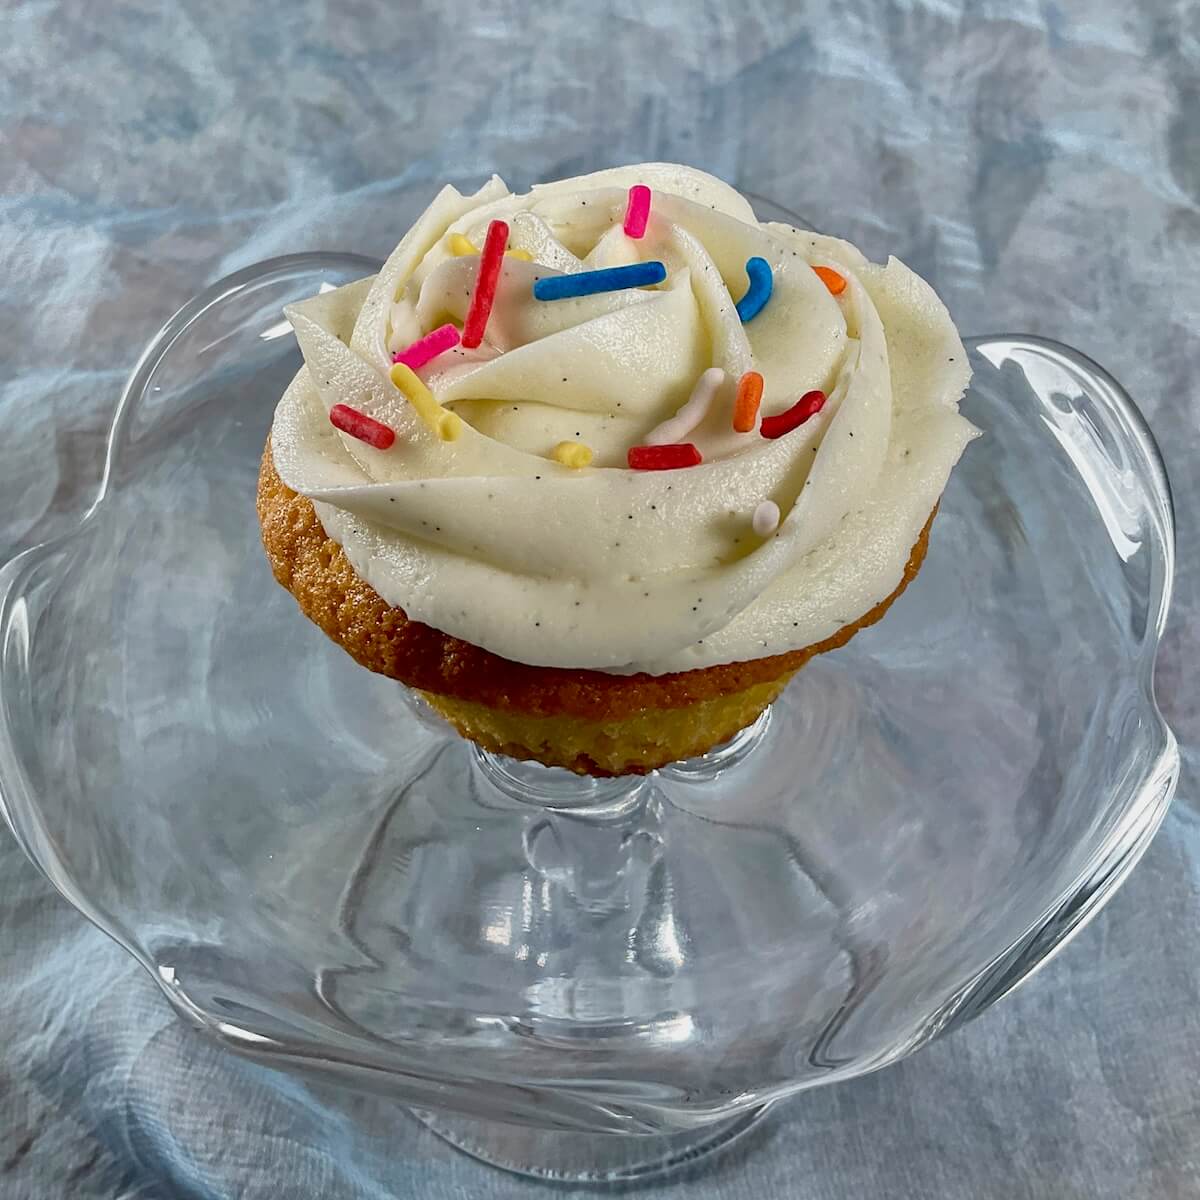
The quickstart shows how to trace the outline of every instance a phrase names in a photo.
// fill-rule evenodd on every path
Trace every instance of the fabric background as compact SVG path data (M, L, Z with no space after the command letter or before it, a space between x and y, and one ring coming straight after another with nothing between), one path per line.
M877 258L893 251L936 285L965 333L1027 331L1064 339L1097 358L1126 383L1157 431L1171 471L1180 521L1180 574L1157 686L1185 750L1185 775L1166 827L1117 899L1049 968L972 1026L885 1073L795 1098L739 1149L643 1196L747 1197L1175 1198L1200 1194L1200 831L1195 804L1200 619L1197 453L1200 448L1200 7L1157 0L1136 4L889 2L519 2L300 0L281 6L232 0L2 0L0 25L0 555L63 530L89 503L100 477L104 431L121 384L143 343L180 303L218 276L269 254L331 247L382 256L443 180L473 186L495 168L514 186L632 160L688 161L794 209ZM319 1091L227 1057L177 1022L141 970L69 908L0 832L0 1197L31 1197L527 1197L552 1191L486 1169L451 1151L392 1106Z

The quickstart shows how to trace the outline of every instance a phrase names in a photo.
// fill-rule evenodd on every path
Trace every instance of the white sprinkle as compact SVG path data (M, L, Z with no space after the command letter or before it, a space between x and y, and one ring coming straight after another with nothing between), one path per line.
M405 308L399 300L391 305L389 313L389 324L391 332L388 338L387 347L389 352L394 353L405 348L409 343L405 340L400 331L400 327L406 316Z
M647 435L644 445L664 445L678 443L692 431L706 416L716 394L726 379L725 371L718 367L711 367L703 372L696 384L688 400L673 417L663 422Z
M779 525L781 516L779 507L772 501L767 500L760 503L754 511L751 522L753 531L757 536L765 538L774 533Z

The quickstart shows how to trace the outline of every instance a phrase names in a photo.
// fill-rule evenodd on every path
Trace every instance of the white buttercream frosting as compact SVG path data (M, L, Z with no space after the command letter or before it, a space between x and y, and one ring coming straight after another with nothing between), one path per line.
M313 500L325 529L379 595L414 618L515 661L539 665L664 673L777 654L825 639L890 594L973 429L956 409L970 375L965 352L947 311L929 286L894 258L881 268L842 241L756 219L748 202L732 188L701 172L667 164L644 164L539 186L515 196L496 177L471 197L445 187L374 276L287 308L306 362L278 404L272 432L274 463L284 483ZM496 217L510 224L510 245L532 257L506 256L482 347L448 351L418 371L438 401L466 422L458 440L439 441L388 377L392 354L448 320L461 324L469 305L479 256L451 252L456 232L479 247ZM686 436L704 455L700 466L666 471L629 471L625 455L679 410L711 367L725 371L702 421ZM647 260L662 260L669 272L662 285L555 301L535 300L532 285L539 277ZM779 413L812 388L829 396L822 412L778 440L732 430L736 381L750 369L764 377L762 415ZM327 413L337 403L348 404L396 430L395 445L379 451L331 427ZM745 264L752 255L768 260L774 291L762 313L743 325L734 307L748 286ZM638 182L653 189L651 216L644 239L632 240L621 229L628 188ZM595 452L590 467L573 470L550 457L562 441L583 442ZM779 527L761 536L751 522L765 500L779 506ZM836 298L811 267L829 265L848 281Z

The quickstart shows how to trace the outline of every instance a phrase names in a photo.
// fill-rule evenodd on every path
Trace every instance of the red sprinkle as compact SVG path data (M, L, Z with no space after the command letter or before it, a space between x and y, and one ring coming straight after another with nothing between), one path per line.
M664 470L691 467L698 465L703 461L700 452L693 443L677 443L652 446L648 445L631 447L628 452L627 459L629 468L635 470Z
M761 435L769 439L776 439L792 431L820 412L826 401L826 395L817 389L806 393L788 409L781 413L763 418L759 426Z
M480 345L494 301L504 254L509 235L509 225L501 220L493 220L489 225L484 245L480 255L479 265L472 297L461 336L461 345L465 348L475 348Z
M329 417L332 426L380 450L385 450L391 447L396 439L396 434L391 428L363 413L347 405L339 403L330 408Z

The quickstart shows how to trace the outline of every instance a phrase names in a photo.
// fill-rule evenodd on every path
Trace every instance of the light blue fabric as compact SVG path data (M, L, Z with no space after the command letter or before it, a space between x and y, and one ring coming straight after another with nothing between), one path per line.
M32 0L6 5L0 47L0 553L26 546L64 528L87 504L101 475L103 432L122 380L144 341L176 306L216 276L267 255L307 248L342 248L382 256L442 180L473 184L495 168L516 185L630 160L687 160L792 208L878 257L893 251L934 282L966 333L1018 330L1064 338L1109 366L1143 406L1164 445L1180 514L1180 579L1158 680L1161 701L1185 748L1185 779L1166 827L1120 896L1051 967L968 1029L882 1074L796 1098L732 1154L695 1168L690 1195L769 1197L1175 1198L1200 1193L1200 834L1194 806L1200 649L1200 341L1200 25L1194 5L825 1L802 7L784 0L469 5L453 0L355 4ZM0 1198L105 1197L526 1197L551 1191L475 1165L383 1102L317 1091L226 1056L176 1021L141 970L68 908L0 833ZM677 1184L645 1189L648 1198L683 1196Z

